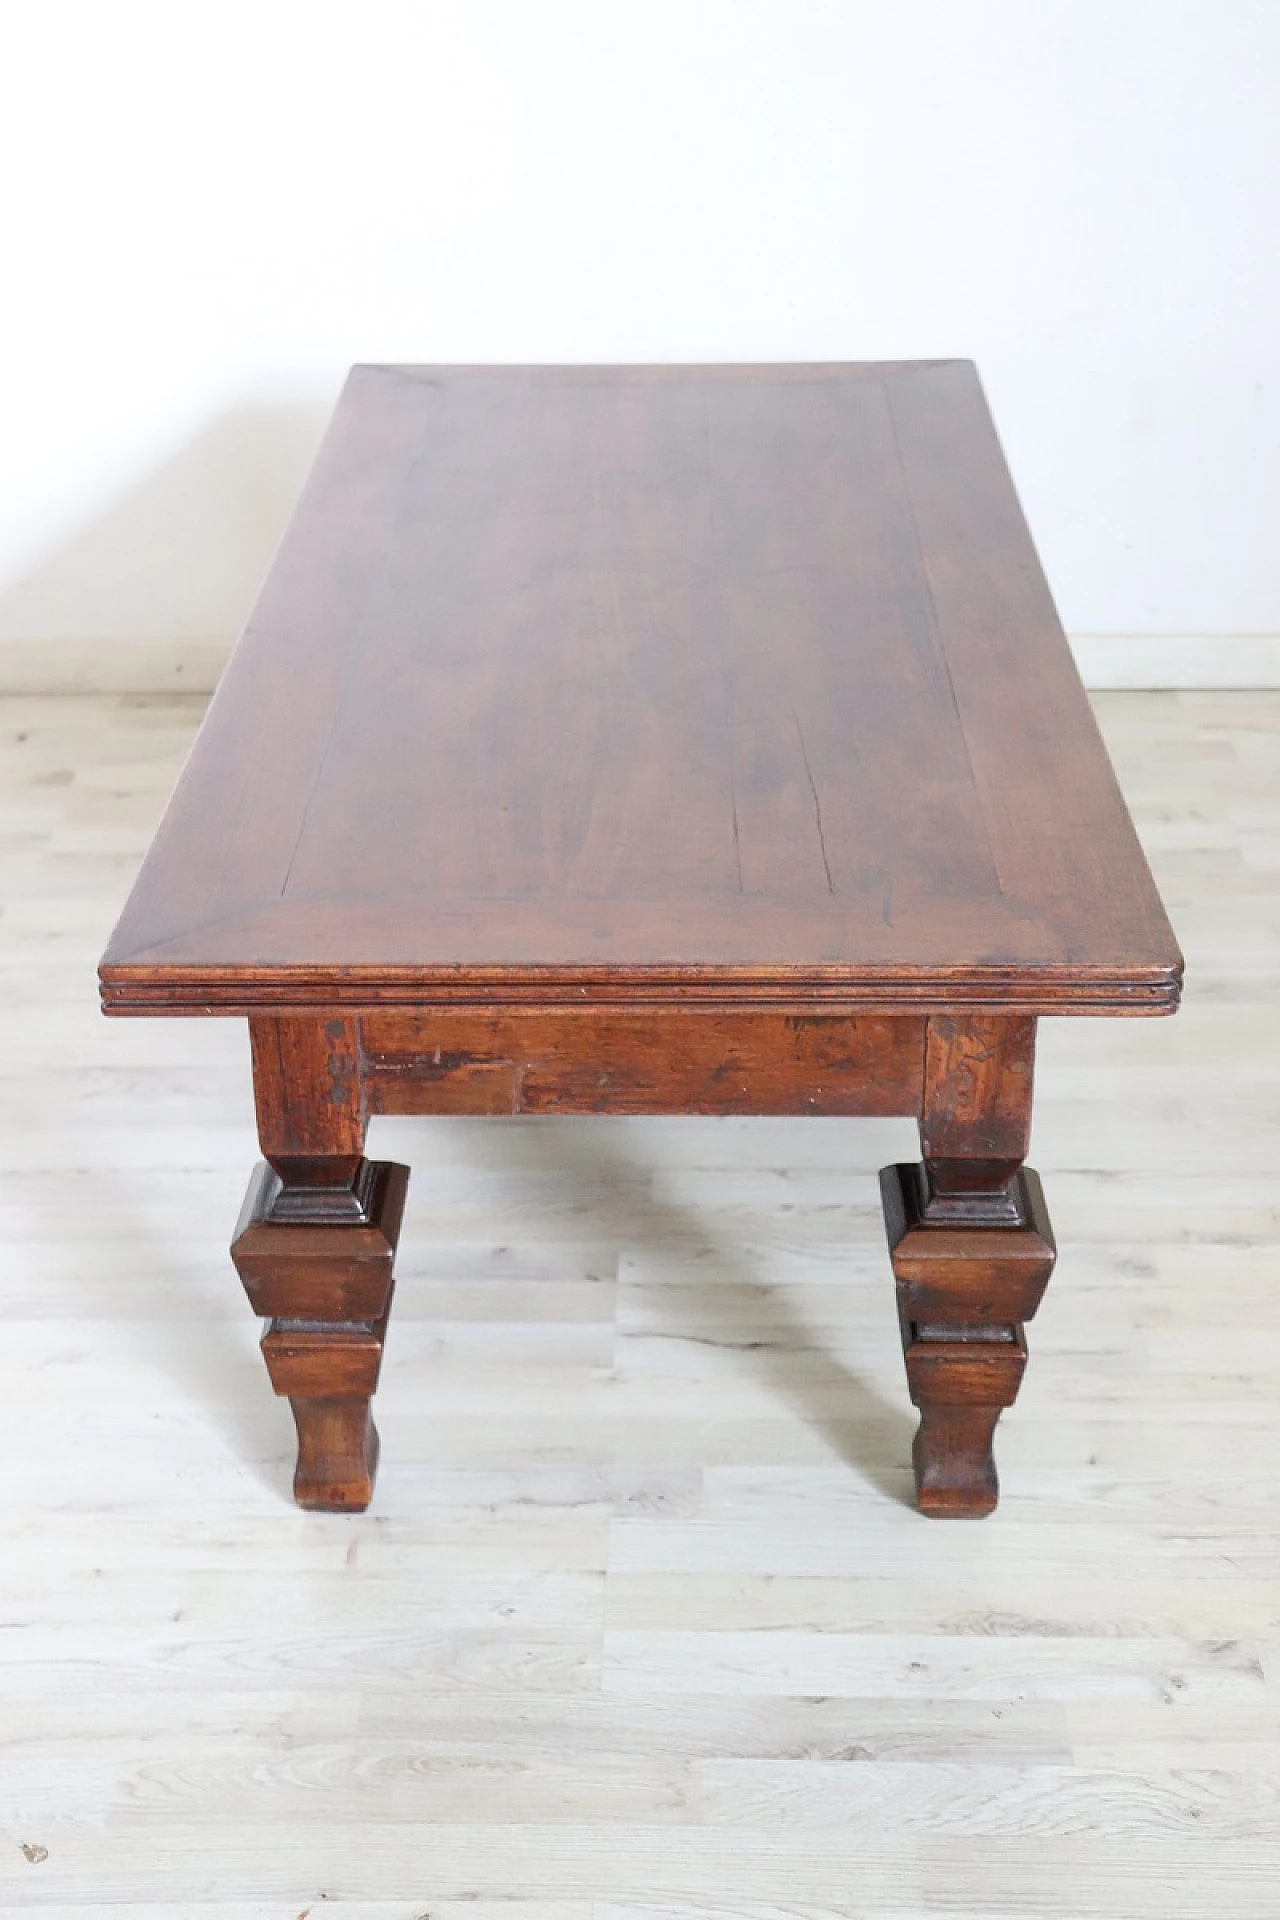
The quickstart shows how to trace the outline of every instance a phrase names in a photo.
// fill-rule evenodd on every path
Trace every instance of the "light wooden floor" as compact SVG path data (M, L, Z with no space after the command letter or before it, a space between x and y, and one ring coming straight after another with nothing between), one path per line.
M226 1244L254 1153L244 1032L236 1022L103 1022L92 967L198 717L198 702L52 699L1 702L3 1198L0 1204L0 1912L244 1920L819 1920L1276 1918L1280 1913L1280 1041L1280 695L1110 695L1098 705L1189 960L1189 1002L1177 1021L1047 1022L1035 1149L1062 1246L1020 1404L1001 1428L1002 1509L987 1523L928 1523L908 1506L909 1418L873 1171L915 1147L906 1122L378 1122L373 1147L415 1164L380 1411L385 1457L374 1511L359 1519L304 1517L288 1501L292 1427L269 1390Z

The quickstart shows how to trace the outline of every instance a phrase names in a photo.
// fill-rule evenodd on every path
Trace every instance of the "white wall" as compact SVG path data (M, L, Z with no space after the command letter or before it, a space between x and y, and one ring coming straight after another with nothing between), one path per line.
M0 29L0 266L0 636L222 637L241 622L346 365L353 359L592 360L970 355L978 359L1067 624L1078 633L1280 632L1280 114L1280 4L1275 0L415 0L24 0Z

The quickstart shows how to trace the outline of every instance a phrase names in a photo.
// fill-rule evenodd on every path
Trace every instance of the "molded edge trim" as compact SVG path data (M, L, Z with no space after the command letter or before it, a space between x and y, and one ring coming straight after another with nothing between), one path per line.
M1028 1015L1169 1015L1176 1011L1181 997L1182 965L1117 974L1045 970L1038 979L1012 971L957 970L955 975L875 972L747 974L724 970L646 968L603 974L597 969L419 969L363 968L313 970L265 968L256 974L244 970L128 967L117 963L99 969L103 1011L113 1015L243 1015L345 1009L477 1007L496 1010L576 1008L770 1010L802 1014L820 1007L833 1012L955 1013L975 1008Z

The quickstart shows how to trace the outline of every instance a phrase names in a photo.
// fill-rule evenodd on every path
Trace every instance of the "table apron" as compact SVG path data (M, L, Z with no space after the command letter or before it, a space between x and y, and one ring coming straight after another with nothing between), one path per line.
M370 1114L706 1114L912 1116L921 1113L926 1027L923 1016L860 1016L705 1010L627 1012L593 1009L546 1012L377 1012L358 1016L358 1053L363 1096Z

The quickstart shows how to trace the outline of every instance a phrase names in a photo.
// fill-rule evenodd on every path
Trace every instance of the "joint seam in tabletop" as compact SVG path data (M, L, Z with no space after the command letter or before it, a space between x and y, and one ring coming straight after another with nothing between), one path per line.
M943 669L974 796L983 825L983 832L995 882L1000 895L1008 898L991 830L991 824L975 765L970 740L943 636L932 583L926 562L916 506L908 474L893 402L892 383L887 382L880 388L887 415L906 507L911 524L918 574L927 602L930 626Z
M303 807L297 834L279 890L278 898L285 898L294 867L298 858L333 749L349 691L361 662L361 646L355 645L349 651L342 676L338 698L335 702L326 737L325 746L315 770ZM359 638L362 643L369 632L375 603L385 590L386 564L379 567L369 585L359 624ZM402 487L390 534L385 538L382 557L384 562L404 522L410 490L407 484ZM416 463L411 457L407 471L411 473Z

